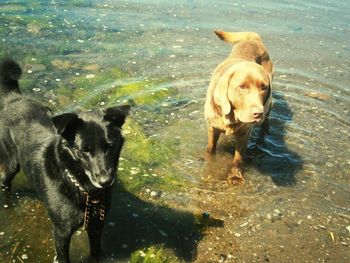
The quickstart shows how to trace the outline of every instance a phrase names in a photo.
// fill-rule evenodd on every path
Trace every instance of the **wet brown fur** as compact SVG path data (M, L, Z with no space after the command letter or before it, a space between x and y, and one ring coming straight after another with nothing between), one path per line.
M268 54L267 49L263 43L261 37L255 32L234 32L215 31L216 35L224 41L235 45L234 46L229 56L214 69L208 90L205 106L205 115L208 126L208 144L207 151L210 153L215 153L217 142L221 133L232 134L235 136L237 141L233 163L233 167L228 177L229 183L237 183L243 181L243 158L253 125L257 123L262 123L269 111L271 103L271 84L273 73L273 65Z

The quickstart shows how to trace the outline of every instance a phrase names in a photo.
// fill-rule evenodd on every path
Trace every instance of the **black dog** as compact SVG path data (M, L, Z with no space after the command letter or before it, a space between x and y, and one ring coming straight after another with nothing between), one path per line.
M110 188L114 181L119 157L123 144L123 138L121 134L121 128L129 111L129 106L119 106L106 109L102 112L68 113L52 117L50 109L38 102L19 94L18 79L21 74L21 69L13 60L7 59L0 64L0 85L3 103L3 108L0 113L0 177L3 188L10 189L12 179L21 168L32 182L39 196L43 200L53 224L53 231L55 242L56 256L54 262L69 262L69 246L72 234L82 225L87 229L90 242L90 252L92 257L98 259L101 251L101 237L104 219L110 205Z

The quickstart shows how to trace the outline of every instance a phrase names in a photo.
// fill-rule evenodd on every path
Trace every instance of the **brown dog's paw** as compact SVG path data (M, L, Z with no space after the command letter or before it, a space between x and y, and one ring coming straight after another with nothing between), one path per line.
M228 176L227 180L228 184L237 185L244 183L243 172L243 170L237 167L235 167L231 169L231 173Z
M208 153L206 154L214 155L216 153L216 149L212 147L207 147L206 152Z

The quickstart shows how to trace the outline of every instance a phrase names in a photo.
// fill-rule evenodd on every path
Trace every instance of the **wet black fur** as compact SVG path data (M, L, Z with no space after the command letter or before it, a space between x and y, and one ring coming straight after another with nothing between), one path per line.
M95 112L67 113L56 116L51 116L51 110L41 103L20 94L18 84L18 79L21 74L21 69L13 60L8 59L0 62L0 102L3 106L0 112L0 178L2 186L5 190L10 190L11 182L20 169L28 176L46 207L53 225L57 262L69 262L69 245L72 234L82 225L85 206L85 195L69 179L65 173L65 168L77 179L79 183L89 194L91 198L99 199L108 212L110 205L110 187L116 175L116 170L120 153L123 143L121 129L129 110L129 106L122 106L105 109L101 112ZM101 250L101 236L103 224L98 217L99 206L92 213L87 231L89 236L91 257L99 259Z

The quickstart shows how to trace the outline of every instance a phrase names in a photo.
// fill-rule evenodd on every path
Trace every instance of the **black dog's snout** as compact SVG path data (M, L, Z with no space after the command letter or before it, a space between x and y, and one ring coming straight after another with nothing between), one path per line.
M113 181L113 177L109 177L103 176L104 177L100 177L98 181L99 184L103 187L107 187L112 185Z

